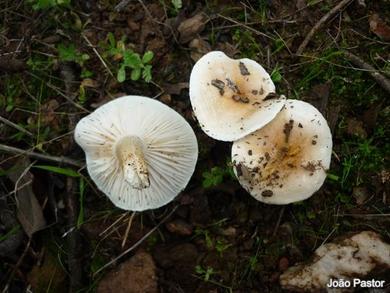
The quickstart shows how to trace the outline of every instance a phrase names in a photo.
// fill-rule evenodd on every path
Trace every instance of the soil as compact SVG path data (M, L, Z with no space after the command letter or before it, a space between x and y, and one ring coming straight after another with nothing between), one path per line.
M369 75L342 55L345 50L358 56L389 78L390 44L388 40L390 8L389 1L354 1L338 12L317 31L300 57L295 52L313 26L340 1L333 0L317 1L237 1L223 0L201 1L150 1L72 0L66 6L50 0L51 7L44 7L44 1L6 1L0 1L0 117L0 144L51 156L70 158L84 165L84 153L73 141L73 129L80 119L101 105L125 94L148 96L159 100L178 112L190 123L198 139L199 158L194 175L184 191L172 202L158 209L134 214L116 208L96 187L89 177L86 169L31 156L21 163L19 154L0 150L0 288L8 292L24 292L29 288L35 292L280 292L279 275L295 264L307 261L318 246L346 233L369 230L378 232L386 241L390 241L389 156L389 93ZM333 155L328 177L321 189L306 201L285 206L267 205L257 201L240 186L232 171L230 143L213 140L202 131L192 111L188 90L189 75L194 64L204 53L218 49L233 58L251 58L261 64L271 75L278 92L269 99L283 94L292 99L302 99L316 106L326 118L333 135ZM141 55L150 50L155 54L150 63L152 78L148 83L142 75L132 80L131 67L126 67L126 81L119 82L116 75L125 59L123 48ZM215 79L212 84L223 93L224 84ZM109 266L103 267L129 248L130 251ZM390 285L389 273L376 276ZM285 124L285 136L287 141L293 125ZM135 247L130 248L153 229L152 233ZM241 74L247 74L247 68L240 63ZM182 8L174 9L175 2L182 2ZM16 169L20 179L10 178ZM212 184L205 182L207 175L212 176ZM110 34L115 40L110 48ZM20 221L21 213L27 221ZM172 216L163 220L174 209Z

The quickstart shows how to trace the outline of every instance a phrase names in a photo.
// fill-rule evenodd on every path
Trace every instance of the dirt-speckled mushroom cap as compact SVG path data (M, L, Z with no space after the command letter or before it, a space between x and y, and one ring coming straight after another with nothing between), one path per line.
M215 139L225 141L233 141L239 139L252 132L262 127L273 119L282 108L286 97L280 96L275 94L275 87L269 75L262 66L250 59L243 59L235 60L228 57L222 52L215 51L207 54L197 61L193 68L190 78L189 93L192 107L202 129L206 134Z
M136 96L126 96L114 100L102 106L87 116L80 120L75 129L75 140L85 151L88 172L99 189L106 194L115 205L126 210L139 211L157 208L168 203L184 189L193 173L196 164L198 153L197 141L192 129L185 119L172 109L158 101L146 97Z
M276 204L286 204L306 199L321 187L326 177L326 172L330 165L332 148L332 136L326 120L316 108L305 102L297 100L287 100L281 112L266 126L243 138L233 143L232 150L232 159L235 173L241 185L256 199L265 203Z

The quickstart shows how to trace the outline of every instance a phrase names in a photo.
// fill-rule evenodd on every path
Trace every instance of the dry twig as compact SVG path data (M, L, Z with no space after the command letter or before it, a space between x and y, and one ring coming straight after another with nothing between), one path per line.
M139 240L133 245L116 257L107 263L97 270L94 274L95 276L103 270L111 265L130 252L136 248L146 239L154 232L165 222L170 218L179 206L180 205L176 205L169 214L165 217L154 227L148 232Z
M357 56L349 52L344 51L344 56L348 59L354 64L362 69L366 70L375 80L379 85L389 93L390 93L390 80L376 70L374 67L367 63Z
M10 146L6 145L0 144L0 151L1 151L14 154L24 155L32 158L41 160L54 162L56 163L69 165L81 168L85 165L83 163L66 157L60 156L55 156L37 153L30 150L25 150Z
M27 130L20 126L5 118L1 116L0 117L0 122L1 122L9 126L14 128L19 131L22 132L27 135L31 137L33 137L33 134Z
M332 9L326 14L315 24L299 47L296 52L296 55L301 55L310 41L314 35L325 22L335 14L341 10L351 2L353 1L351 0L342 0L341 2Z

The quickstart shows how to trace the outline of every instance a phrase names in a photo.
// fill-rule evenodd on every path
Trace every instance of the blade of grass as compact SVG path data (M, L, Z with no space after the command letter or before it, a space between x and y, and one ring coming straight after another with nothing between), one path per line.
M77 221L77 228L79 229L84 222L84 200L85 186L85 182L83 178L81 177L80 176L79 189L79 213Z
M72 169L68 168L64 168L52 166L46 165L35 165L34 168L36 168L59 174L71 177L80 177L80 174L75 171Z

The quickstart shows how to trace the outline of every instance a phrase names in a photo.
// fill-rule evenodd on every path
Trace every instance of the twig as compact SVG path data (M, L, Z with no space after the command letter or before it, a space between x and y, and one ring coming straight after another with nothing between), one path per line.
M128 212L124 213L108 227L103 231L99 234L99 238L100 237L110 230L113 227L128 214L126 213Z
M33 137L33 134L27 130L20 126L5 118L1 116L0 117L0 122L1 122L9 126L14 128L19 131L22 132L27 135L31 137Z
M345 51L344 52L344 56L349 59L352 63L359 67L368 71L369 73L375 80L379 85L389 93L390 93L390 80L376 70L374 67L367 63L357 56L349 52Z
M109 262L104 265L95 272L94 275L95 276L103 270L111 265L130 252L136 248L146 239L154 232L166 221L169 219L179 206L180 205L176 205L168 215L164 218L154 227L139 240L136 243Z
M274 38L269 36L268 35L257 30L243 23L241 23L229 17L225 16L221 14L218 14L217 16L226 20L233 23L243 27L248 30L258 35L268 38L272 40L274 40Z
M108 66L95 47L96 46L93 46L89 39L88 39L86 35L82 34L84 35L82 35L85 40L92 49L103 65L112 77L114 77L113 73L112 72Z
M127 227L125 233L124 237L122 241L122 246L121 244L122 249L123 249L126 243L126 241L128 237L129 232L136 212L134 212L130 215Z
M45 82L47 86L55 91L61 96L66 99L66 100L77 108L82 110L85 112L89 113L92 112L88 110L82 106L78 104L69 97L66 95L55 86L50 83L46 81L45 81L38 76L33 73L27 71L27 73L35 78Z
M8 153L24 155L32 158L42 160L54 162L61 164L64 164L73 166L81 168L85 165L83 163L66 157L60 156L54 156L50 155L42 154L28 150L25 150L10 146L6 145L0 144L0 151L6 152Z
M296 55L302 55L303 52L310 41L314 35L325 22L335 14L341 10L353 0L342 0L341 2L332 9L326 14L315 24L299 47L296 52Z

